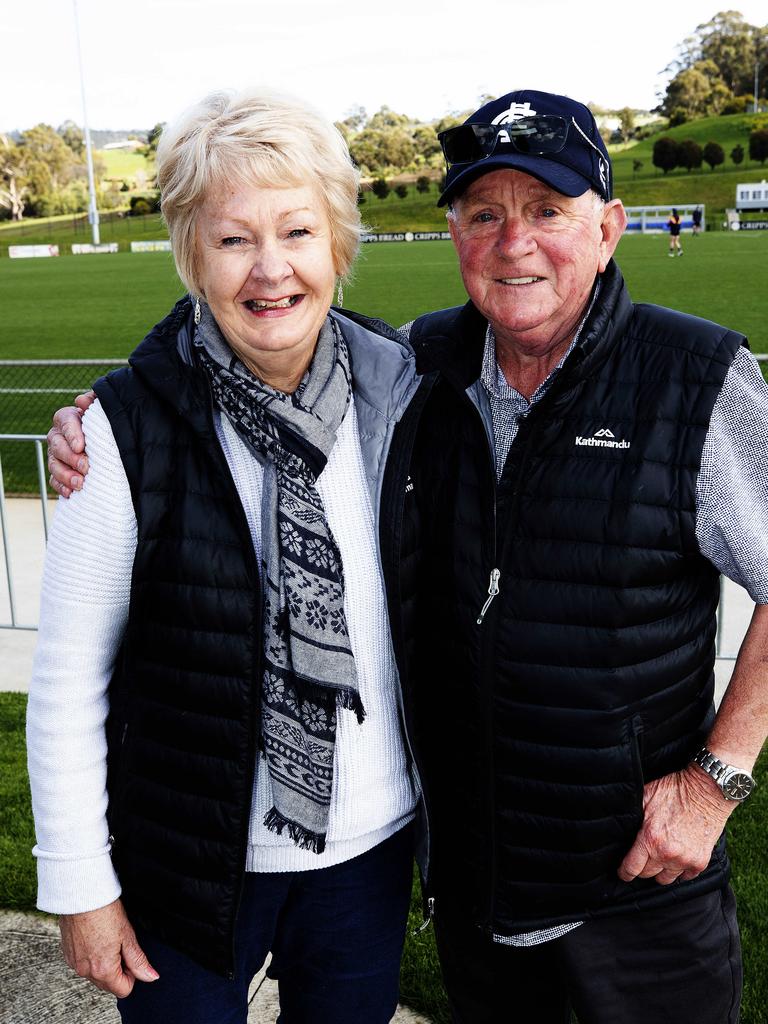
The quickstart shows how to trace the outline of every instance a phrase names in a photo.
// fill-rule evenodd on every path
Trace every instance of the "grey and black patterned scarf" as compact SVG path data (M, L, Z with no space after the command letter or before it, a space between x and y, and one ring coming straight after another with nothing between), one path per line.
M216 403L264 466L262 533L264 575L263 660L264 669L261 702L261 744L270 775L273 804L263 824L280 835L285 827L296 845L321 854L325 844L332 787L337 705L355 712L360 722L364 716L345 617L343 569L339 550L329 527L316 482L326 463L352 396L348 348L336 323L329 317L323 325L310 369L293 395L277 391L254 376L231 351L206 305L194 341L201 364L209 376Z

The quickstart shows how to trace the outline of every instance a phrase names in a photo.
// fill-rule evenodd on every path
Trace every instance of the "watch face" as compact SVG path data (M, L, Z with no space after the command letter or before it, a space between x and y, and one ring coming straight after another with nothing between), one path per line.
M735 772L722 782L722 787L723 793L728 799L741 801L745 799L752 791L754 787L754 781L748 773L740 772Z

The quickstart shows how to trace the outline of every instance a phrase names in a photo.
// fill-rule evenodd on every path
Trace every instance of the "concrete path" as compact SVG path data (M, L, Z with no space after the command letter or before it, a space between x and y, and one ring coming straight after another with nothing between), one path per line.
M0 1023L5 1024L121 1024L114 998L76 976L64 963L59 948L58 929L53 919L32 914L0 912ZM279 1012L277 983L266 977L263 968L253 981L249 995L248 1024L274 1024ZM399 1007L393 1019L394 1024L429 1024L428 1019L406 1008Z

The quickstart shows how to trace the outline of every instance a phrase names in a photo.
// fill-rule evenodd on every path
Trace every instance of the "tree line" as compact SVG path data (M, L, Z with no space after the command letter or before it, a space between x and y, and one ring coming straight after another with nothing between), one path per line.
M652 163L666 174L677 167L685 168L688 172L700 168L704 162L713 170L725 162L725 153L721 145L714 141L707 142L703 147L693 139L678 141L670 136L663 136L654 143L652 158ZM749 159L760 162L762 166L768 158L768 130L758 128L749 135ZM738 144L730 151L730 158L734 165L739 165L744 161L745 153L742 144Z

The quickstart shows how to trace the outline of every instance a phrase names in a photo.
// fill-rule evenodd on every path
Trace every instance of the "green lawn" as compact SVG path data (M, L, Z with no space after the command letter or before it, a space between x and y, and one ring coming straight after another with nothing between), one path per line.
M105 165L104 179L120 178L129 180L134 178L137 172L143 171L148 177L153 171L144 155L135 151L117 149L119 150L96 150L93 155Z
M39 260L0 260L0 359L125 359L152 324L162 318L183 291L169 254L122 254ZM669 261L665 236L627 236L621 241L617 256L635 301L653 301L723 323L747 334L755 352L768 352L765 287L768 276L768 233L714 233L684 238L685 256ZM450 242L370 243L364 246L353 283L345 288L345 305L399 325L428 310L463 302L465 295ZM52 413L109 367L67 369L0 368L0 388L35 388L35 394L4 394L0 407L0 433L45 433ZM0 447L9 491L35 487L33 463L20 464L21 447L4 444Z
M768 857L765 840L765 824L768 817L768 754L766 750L755 772L759 785L751 799L733 815L729 827L731 856L734 864L733 884L737 895L745 963L745 990L741 1024L764 1024L768 1018L768 973L764 970L768 957ZM35 871L30 851L34 841L25 763L24 724L26 695L16 693L0 693L0 907L21 910L34 908L35 898ZM422 920L419 884L414 880L411 914L401 975L401 996L403 1001L428 1015L437 1024L448 1024L450 1018L442 991L431 927L415 937L412 933Z

